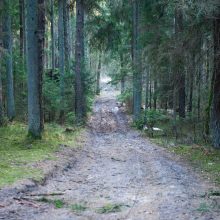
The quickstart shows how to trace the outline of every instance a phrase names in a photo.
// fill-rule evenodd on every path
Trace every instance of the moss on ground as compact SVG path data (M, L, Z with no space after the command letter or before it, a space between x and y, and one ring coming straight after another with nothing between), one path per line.
M55 124L47 124L45 127L45 131L41 140L34 140L27 137L27 127L23 124L16 122L6 127L0 128L0 187L12 184L18 180L22 179L31 178L36 180L40 180L43 176L43 174L41 170L32 166L33 163L41 161L47 159L54 159L53 153L60 149L59 148L60 144L71 146L74 146L75 138L79 132L77 131L71 134L67 134L62 127Z
M176 144L175 141L162 138L156 138L154 139L150 139L154 142L160 145L161 146L166 147L169 149L168 150L181 156L191 163L195 168L199 168L203 173L208 175L213 181L219 185L220 185L220 150L216 150L210 146L202 145L191 144L193 145Z

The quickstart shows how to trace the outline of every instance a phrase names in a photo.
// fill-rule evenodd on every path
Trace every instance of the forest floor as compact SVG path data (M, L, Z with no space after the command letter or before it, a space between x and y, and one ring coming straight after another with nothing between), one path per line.
M68 162L65 166L59 167L47 178L43 184L32 184L22 189L16 188L4 189L0 191L0 219L15 220L122 220L170 220L179 219L183 220L200 219L208 220L213 219L220 219L220 204L218 192L218 188L193 171L193 169L177 156L158 146L153 144L141 135L141 133L130 128L128 124L129 119L124 112L124 108L117 108L115 93L106 91L95 101L93 113L88 124L88 128L85 133L85 139L82 147L75 149L69 149L66 158L69 154Z

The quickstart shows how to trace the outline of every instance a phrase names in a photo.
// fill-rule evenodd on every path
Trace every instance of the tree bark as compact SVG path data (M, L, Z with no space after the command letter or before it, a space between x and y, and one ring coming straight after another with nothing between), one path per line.
M210 122L211 128L212 138L214 147L219 148L220 148L220 88L219 90L220 86L220 14L219 14L214 21L214 29L213 33L214 37L214 72L213 95L212 107L211 114L211 124Z
M64 14L65 0L59 0L58 2L59 18L58 25L59 43L59 64L60 82L60 123L63 124L64 122L64 83L65 65L65 54L64 30Z
M27 44L27 61L28 83L28 129L29 135L35 138L40 138L43 130L43 118L42 95L42 81L44 62L43 63L44 57L45 21L45 9L44 0L26 0L27 8L26 25L27 29L26 34L27 34L26 38Z
M6 76L7 74L7 115L9 120L11 121L14 119L15 115L15 111L14 92L13 66L12 53L12 47L13 49L12 43L13 45L12 34L11 26L12 24L11 17L9 8L10 6L10 1L6 0L4 2L5 9L4 7L3 24L3 41L5 52Z
M63 14L64 30L64 45L65 51L64 49L65 59L65 68L67 72L70 72L70 41L69 24L69 1L67 0L62 0L64 1L63 10Z
M52 76L54 75L55 67L55 43L54 28L54 0L51 0L50 4L52 5L50 5L51 9L51 52L52 54L51 59L52 63L51 61L52 65Z
M157 80L154 80L154 94L153 98L154 102L154 108L156 111L157 107Z
M75 54L75 60L76 64L75 69L75 110L77 123L79 123L83 122L86 115L85 100L83 88L83 83L84 75L83 77L84 65L84 0L76 0L76 33Z
M98 65L97 74L97 78L96 83L97 81L96 90L96 95L100 95L100 82L101 68L101 63L102 55L100 51Z
M180 9L176 9L175 12L175 26L176 44L177 48L176 49L177 52L176 63L177 61L176 65L178 76L178 85L179 103L179 115L181 118L185 118L185 109L186 103L185 98L186 100L185 83L185 75L184 71L183 60L184 58L182 54L183 52L183 47L181 37L181 35L183 31L183 17L182 12Z
M195 54L193 54L195 53L191 54L190 66L189 81L189 88L190 86L189 91L190 89L189 94L189 101L188 110L191 114L192 113L193 107L193 99L194 83L195 67Z
M120 55L121 69L121 93L122 95L125 91L125 68L124 70L125 66L124 59L122 52Z
M133 71L133 118L134 120L138 120L140 118L141 114L142 94L142 77L140 65L141 59L140 55L139 40L139 1L137 0L133 0L132 3L133 20L132 29L132 51Z
M198 121L200 120L201 110L201 84L202 68L202 64L203 66L202 62L199 63L198 76L198 92L197 107L197 115Z
M4 120L3 101L3 97L2 84L2 65L0 65L0 126L3 126ZM3 43L3 37L2 20L2 16L0 13L0 62L1 62L3 54L2 55ZM2 11L3 7L3 2L4 1L0 0L0 11Z

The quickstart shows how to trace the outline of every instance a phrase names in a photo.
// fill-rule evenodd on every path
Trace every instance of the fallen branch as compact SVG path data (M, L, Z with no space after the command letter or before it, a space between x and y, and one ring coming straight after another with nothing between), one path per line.
M18 201L19 204L24 205L29 205L35 207L33 208L38 208L40 207L31 201L29 200L31 199L25 198L12 198L17 201Z
M50 196L57 196L64 195L64 193L61 192L57 193L49 193L35 194L31 194L27 196L33 196L34 198L34 196L38 197L39 196L47 196L45 197Z

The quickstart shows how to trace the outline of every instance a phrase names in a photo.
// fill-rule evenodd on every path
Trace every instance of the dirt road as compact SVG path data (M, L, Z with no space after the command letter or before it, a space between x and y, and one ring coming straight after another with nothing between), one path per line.
M61 171L56 173L46 181L46 183L40 186L33 186L23 192L14 191L6 192L0 192L0 199L5 201L8 207L0 208L0 219L11 220L119 220L174 220L178 219L182 220L201 219L207 220L212 219L220 219L220 214L216 208L218 201L212 198L207 198L202 196L214 187L212 186L193 172L191 168L177 159L173 159L175 156L167 152L159 147L152 144L137 132L129 128L127 124L127 118L123 111L117 107L114 95L106 93L97 99L86 136L85 146L75 152L74 156L71 163ZM61 194L56 195L52 193Z

